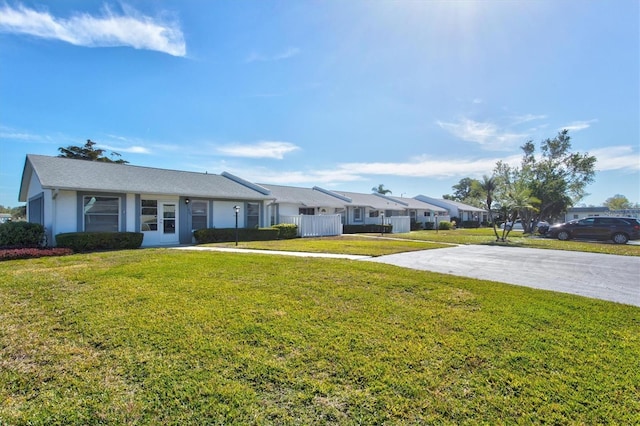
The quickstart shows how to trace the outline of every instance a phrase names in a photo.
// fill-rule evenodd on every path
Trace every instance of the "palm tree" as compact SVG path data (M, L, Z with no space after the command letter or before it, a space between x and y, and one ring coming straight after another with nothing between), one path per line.
M377 187L373 187L372 190L375 193L385 195L389 193L392 193L392 191L388 189L385 189L383 184L379 184Z
M507 194L507 211L510 212L508 219L509 221L514 222L520 216L528 216L523 214L526 210L535 211L536 209L535 205L541 202L536 197L532 196L532 192L521 180L513 184L510 191ZM505 226L502 233L502 241L505 241L511 231L511 227ZM528 229L528 224L523 223L525 233Z
M492 223L494 232L496 237L496 242L500 238L493 218L492 207L493 199L493 195L496 189L497 185L496 180L494 176L490 177L483 175L483 179L479 182L480 188L482 192L486 197L486 207L488 211L489 215L489 221Z

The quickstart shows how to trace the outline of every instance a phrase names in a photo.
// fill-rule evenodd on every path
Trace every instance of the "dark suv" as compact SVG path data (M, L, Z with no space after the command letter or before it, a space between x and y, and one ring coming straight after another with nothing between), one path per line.
M605 240L612 240L617 244L625 244L630 240L640 239L640 222L634 218L612 217L590 217L585 219L575 220L561 224L551 226L546 235L553 238L557 237L559 240L578 239Z

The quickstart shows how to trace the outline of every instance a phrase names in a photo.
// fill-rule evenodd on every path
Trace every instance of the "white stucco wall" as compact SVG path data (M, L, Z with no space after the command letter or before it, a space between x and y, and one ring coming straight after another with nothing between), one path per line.
M244 219L245 211L245 203L242 201L213 201L213 225L217 228L231 228L235 227L235 213L234 206L239 206L240 208L238 215L238 227L243 229L245 221Z

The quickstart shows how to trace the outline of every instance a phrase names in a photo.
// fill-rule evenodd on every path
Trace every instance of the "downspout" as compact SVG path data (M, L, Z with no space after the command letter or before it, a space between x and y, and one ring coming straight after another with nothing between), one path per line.
M51 221L52 219L51 228L49 231L50 235L46 235L47 234L46 230L45 233L47 239L47 246L55 246L54 236L55 234L54 230L56 226L57 212L57 203L56 201L59 194L59 188L54 188L52 192L52 212Z

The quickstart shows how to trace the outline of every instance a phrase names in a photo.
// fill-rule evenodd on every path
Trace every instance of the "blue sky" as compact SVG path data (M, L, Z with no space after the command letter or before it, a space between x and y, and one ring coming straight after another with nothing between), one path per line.
M203 0L98 2L65 0L56 2L0 2L0 205L16 207L23 165L27 154L57 155L59 147L84 144L90 138L102 148L120 153L130 164L211 173L229 172L255 182L333 189L367 193L380 183L397 196L443 196L462 178L490 175L497 160L519 164L522 143L554 137L560 129L569 128L574 150L598 157L596 182L588 187L584 204L600 205L609 197L621 193L633 202L640 202L640 13L638 0L596 1L360 1L356 0L294 1L207 1Z

